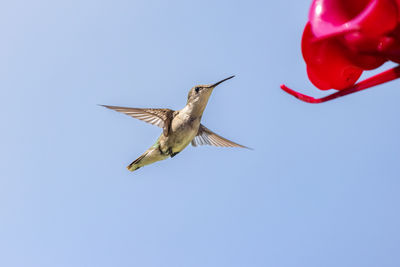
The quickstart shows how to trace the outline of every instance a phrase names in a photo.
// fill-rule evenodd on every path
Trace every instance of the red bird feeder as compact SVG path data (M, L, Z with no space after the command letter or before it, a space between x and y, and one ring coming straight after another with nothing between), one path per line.
M325 97L318 99L299 93L281 84L282 89L301 100L310 103L321 103L393 80L400 77L400 66L388 70L360 82L356 84L363 71L377 68L387 61L392 61L400 63L400 0L314 0L310 9L308 22L304 30L302 40L302 54L307 66L307 73L310 80L316 87L322 90L335 89L340 91Z

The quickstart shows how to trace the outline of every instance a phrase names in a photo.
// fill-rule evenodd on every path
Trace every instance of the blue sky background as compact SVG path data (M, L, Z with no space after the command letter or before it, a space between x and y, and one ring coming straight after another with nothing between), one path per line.
M314 95L325 94L310 86L300 51L301 36L311 1L162 1L158 0L136 1L119 0L107 1L25 1L4 1L0 10L0 119L2 123L0 134L0 266L75 266L138 266L142 267L211 266L337 267L400 266L400 166L399 81L320 105L302 103L278 89L283 81L297 90ZM206 126L225 137L254 148L254 151L212 147L188 148L176 157L130 173L124 167L152 145L162 130L158 128L98 106L104 104L138 107L164 107L179 109L185 105L188 90L196 84L215 82L230 75L238 75L215 90L203 117Z

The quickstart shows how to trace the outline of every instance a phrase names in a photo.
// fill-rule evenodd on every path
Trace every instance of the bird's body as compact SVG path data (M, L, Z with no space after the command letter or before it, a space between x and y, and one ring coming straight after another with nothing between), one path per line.
M245 147L226 139L212 132L201 124L201 118L213 89L219 84L235 76L230 77L212 85L201 85L193 87L189 92L187 104L184 108L178 111L174 111L169 109L150 109L130 108L111 106L103 106L126 114L163 128L163 132L154 145L128 166L128 170L133 171L138 169L146 165L175 156L191 143L194 146L207 144L216 146L237 147Z
M162 146L165 145L165 147L170 148L173 154L178 153L184 149L193 139L197 134L200 125L200 121L201 117L194 114L189 109L186 105L185 108L177 112L175 116L172 120L169 136L165 137L165 139L163 135L160 136L160 142Z

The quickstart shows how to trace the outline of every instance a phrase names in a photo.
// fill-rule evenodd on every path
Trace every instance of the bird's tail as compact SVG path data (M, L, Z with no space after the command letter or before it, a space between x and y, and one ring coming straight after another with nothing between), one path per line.
M132 172L138 169L143 166L139 166L139 165L141 161L147 154L147 152L145 153L135 160L130 164L127 167L128 170Z

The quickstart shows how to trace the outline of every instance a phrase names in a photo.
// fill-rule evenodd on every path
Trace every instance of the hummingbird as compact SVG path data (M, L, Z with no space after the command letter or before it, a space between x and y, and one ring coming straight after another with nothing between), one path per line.
M210 85L198 85L191 88L189 92L186 106L182 109L177 111L169 109L147 108L136 108L102 105L101 106L123 113L132 117L162 128L163 132L152 146L139 157L126 167L132 172L142 167L177 155L191 143L194 147L201 145L210 145L218 147L235 147L248 148L220 136L210 130L201 123L202 116L212 92L220 84L234 77L235 76L231 76L220 81Z

